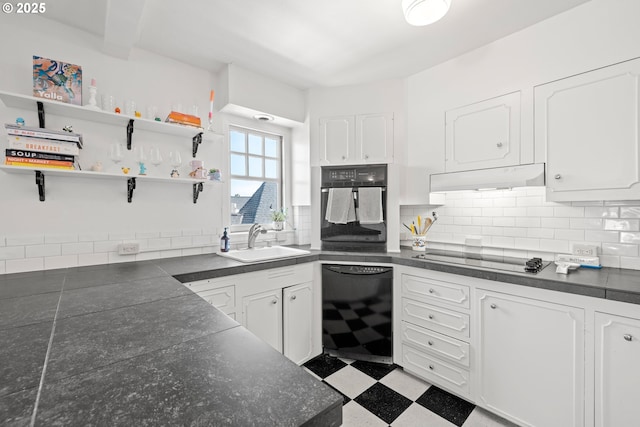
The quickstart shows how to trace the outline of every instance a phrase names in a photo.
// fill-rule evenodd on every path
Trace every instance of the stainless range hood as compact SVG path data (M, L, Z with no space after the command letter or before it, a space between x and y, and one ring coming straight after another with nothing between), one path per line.
M467 190L498 189L533 186L545 186L545 163L532 164L475 170L470 171L430 174L430 192L441 192Z

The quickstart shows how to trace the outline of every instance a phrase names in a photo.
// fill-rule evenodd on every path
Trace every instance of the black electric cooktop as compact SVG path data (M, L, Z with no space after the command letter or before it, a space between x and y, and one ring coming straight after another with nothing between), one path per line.
M476 267L505 271L516 272L525 272L535 274L547 266L551 262L536 258L529 259L513 257L498 256L477 254L464 252L429 250L430 251L413 256L413 258Z

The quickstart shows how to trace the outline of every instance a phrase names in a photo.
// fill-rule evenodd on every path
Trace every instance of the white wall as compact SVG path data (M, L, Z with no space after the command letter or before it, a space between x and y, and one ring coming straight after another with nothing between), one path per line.
M319 118L324 117L389 112L394 113L394 164L389 165L388 171L387 226L387 250L393 252L399 251L399 207L400 181L399 166L403 161L406 144L406 115L405 80L397 79L367 84L327 88L313 88L309 90L308 103L311 164L317 163L320 158L319 149ZM311 217L311 248L321 248L320 233L320 167L311 167L311 204L312 208Z
M545 202L541 189L498 193L448 193L443 207L428 206L425 175L444 171L445 145L445 114L447 110L518 90L522 92L521 129L522 150L521 163L546 161L544 147L534 147L533 112L533 90L536 85L640 56L640 26L636 25L640 12L640 2L633 0L594 0L552 18L464 55L407 78L408 131L407 166L403 181L401 220L406 221L434 210L440 213L440 221L430 232L430 239L437 247L457 247L464 242L465 235L482 235L489 252L540 253L548 260L554 253L569 252L573 242L590 242L601 248L603 264L615 267L640 268L637 243L627 232L636 233L635 209L640 203L632 201L561 204ZM621 223L607 221L619 217L631 220ZM409 236L402 234L403 244L409 244ZM631 206L631 210L622 207Z
M425 175L444 171L445 114L447 110L518 90L522 92L521 126L522 162L544 161L544 147L533 147L533 90L536 85L624 60L640 56L640 28L636 19L640 14L640 3L636 0L593 0L571 10L449 61L407 78L408 143L407 172L403 181L402 204L426 204L427 200Z
M126 180L46 177L46 202L39 202L34 176L11 174L0 171L0 273L7 273L205 253L217 250L220 233L228 218L228 191L224 183L206 185L195 205L192 200L192 185L138 181L131 205L126 201ZM205 124L209 107L209 90L220 87L217 78L207 71L135 48L127 61L101 53L102 39L36 16L29 16L29 26L17 19L1 19L0 38L5 41L0 46L0 90L27 95L32 93L32 54L82 65L85 103L88 98L87 83L96 78L99 94L112 94L120 105L131 98L145 114L147 106L157 106L160 117L165 117L173 104L180 104L190 111L195 104ZM130 152L121 166L110 163L107 154L109 144L114 141L125 142L125 129L73 119L48 115L45 122L48 128L59 129L68 124L84 136L85 146L79 158L84 169L101 160L106 171L115 172L123 165L134 167L135 160ZM149 166L149 175L168 176L171 168L168 162L169 150L180 150L183 160L182 175L189 173L188 162L191 158L191 139L134 130L133 145L159 146L166 161L158 167ZM224 137L206 134L196 157L205 161L205 166L221 168L223 177L228 175L228 158ZM0 122L13 124L17 116L25 117L28 125L37 126L36 111L11 109L0 103ZM121 256L116 253L117 245L125 241L138 241L143 251L139 255ZM223 123L247 122L233 116L214 114L215 131L223 131ZM284 233L277 238L281 242L295 242L296 236ZM221 101L216 98L216 109Z

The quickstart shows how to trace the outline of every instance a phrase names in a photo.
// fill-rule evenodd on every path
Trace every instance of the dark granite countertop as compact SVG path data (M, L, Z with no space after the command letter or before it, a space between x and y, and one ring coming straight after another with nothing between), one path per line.
M139 262L6 275L0 277L0 425L193 425L317 425L328 426L341 424L342 398L235 322L195 295L181 283L316 261L391 264L408 266L587 296L640 304L640 271L609 268L576 270L567 275L556 274L553 263L538 274L500 272L487 269L414 259L415 252L404 248L400 253L387 254L313 251L306 255L274 261L246 264L215 255L203 255Z
M259 426L340 425L342 418L342 397L193 293L153 261L0 276L0 426L106 425L113 426L177 425L194 426ZM194 260L185 259L165 261L164 266L188 264Z
M599 269L581 268L564 275L555 272L555 264L551 263L537 274L500 271L471 266L423 260L413 258L418 252L403 248L399 253L365 253L318 251L310 250L310 254L280 260L246 264L219 256L203 255L157 261L157 265L183 283L207 279L320 260L326 262L380 263L401 265L474 277L519 285L632 303L640 305L640 271L606 267Z

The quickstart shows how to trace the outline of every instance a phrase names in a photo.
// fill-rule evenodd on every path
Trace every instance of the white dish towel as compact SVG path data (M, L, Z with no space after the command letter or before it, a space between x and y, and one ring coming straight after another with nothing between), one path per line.
M330 188L328 194L327 206L325 218L328 222L339 224L344 224L355 221L356 217L355 212L354 198L353 197L352 188Z
M378 224L383 222L382 193L382 187L361 187L358 191L358 201L359 199L358 215L360 224Z

